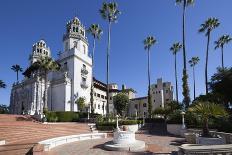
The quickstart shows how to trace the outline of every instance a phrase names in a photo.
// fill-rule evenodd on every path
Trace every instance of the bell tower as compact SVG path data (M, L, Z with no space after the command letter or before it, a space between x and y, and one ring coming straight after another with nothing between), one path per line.
M68 79L69 77L71 81L71 86L70 101L68 102L66 107L70 107L71 112L72 111L77 111L79 107L75 103L78 98L81 97L85 98L85 104L89 104L90 100L90 89L92 78L92 60L88 52L88 42L85 33L85 28L78 18L74 16L74 18L67 22L66 25L66 31L64 35L63 36L63 40L64 50L60 55L58 60L61 66L66 69Z
M32 53L29 58L30 64L32 64L37 61L40 57L44 57L46 56L51 57L51 53L50 49L47 45L45 41L42 39L37 42L38 43L33 44L32 49Z

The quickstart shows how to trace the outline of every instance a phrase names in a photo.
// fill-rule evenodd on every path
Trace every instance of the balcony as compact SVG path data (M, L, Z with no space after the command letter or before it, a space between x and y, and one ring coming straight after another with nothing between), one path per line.
M87 82L81 82L81 87L85 89L89 88L87 87L89 86L85 83Z
M88 74L88 70L86 68L82 68L81 71L82 74L87 75Z

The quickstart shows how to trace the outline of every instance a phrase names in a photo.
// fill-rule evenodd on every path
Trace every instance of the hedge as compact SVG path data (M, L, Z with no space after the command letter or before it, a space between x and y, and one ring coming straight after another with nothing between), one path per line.
M106 122L97 122L96 125L97 129L100 130L104 131L109 130L107 131L112 130L116 128L116 122L108 122L104 121ZM140 120L120 120L119 123L119 125L129 125L140 124L143 122Z
M67 112L59 111L46 111L45 114L46 118L48 122L77 122L82 118L87 118L88 116L89 115L85 112L79 112L65 111ZM96 118L99 114L93 114L91 115L90 113L90 117L92 118Z

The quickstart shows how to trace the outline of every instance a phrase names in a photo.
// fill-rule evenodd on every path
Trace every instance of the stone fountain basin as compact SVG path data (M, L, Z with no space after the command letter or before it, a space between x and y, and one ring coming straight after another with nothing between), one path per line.
M135 139L135 133L128 131L116 131L115 133L114 131L114 136L113 141L108 141L110 142L105 143L104 147L108 150L119 151L139 151L144 150L145 146L145 142L144 141L140 141Z

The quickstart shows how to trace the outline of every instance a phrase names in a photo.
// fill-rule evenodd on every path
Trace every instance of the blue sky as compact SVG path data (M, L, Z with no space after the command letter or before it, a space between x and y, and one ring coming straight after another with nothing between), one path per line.
M76 15L86 27L93 23L99 23L104 32L102 38L96 45L95 75L100 80L106 82L106 66L107 24L100 16L98 12L103 0L49 0L42 0L38 1L34 0L3 0L0 4L0 48L1 52L0 71L0 79L7 83L7 89L0 89L0 104L9 104L10 96L10 91L12 84L16 79L16 74L10 69L13 64L19 64L25 69L28 65L28 57L31 52L32 44L42 38L44 38L51 49L53 57L56 58L58 51L63 50L62 40L62 36L65 31L65 23ZM182 11L180 6L176 6L174 0L132 0L116 0L122 13L119 17L118 22L112 26L112 40L110 60L110 82L114 82L120 85L125 84L129 87L133 88L138 92L137 96L144 96L147 92L147 56L144 50L142 42L148 35L152 35L156 37L159 42L152 48L151 61L151 77L152 83L156 82L156 79L162 77L164 81L171 81L174 85L174 58L169 49L172 44L177 41L181 41L181 15ZM199 56L201 60L199 64L196 68L197 95L205 92L204 81L204 70L206 43L206 37L202 34L197 33L199 26L209 17L218 17L221 23L220 27L213 32L210 46L209 61L209 77L216 71L216 67L220 66L220 50L214 51L213 46L213 42L222 34L232 34L232 24L231 20L232 10L232 1L226 0L196 0L195 5L188 8L187 13L186 30L187 56L189 60L193 56ZM232 66L232 45L225 46L225 66ZM183 64L182 57L182 51L178 55L178 65L179 95L182 91L181 84L181 77ZM191 96L193 99L192 69L188 66ZM90 50L92 49L92 38L89 36ZM20 79L24 78L20 75Z

